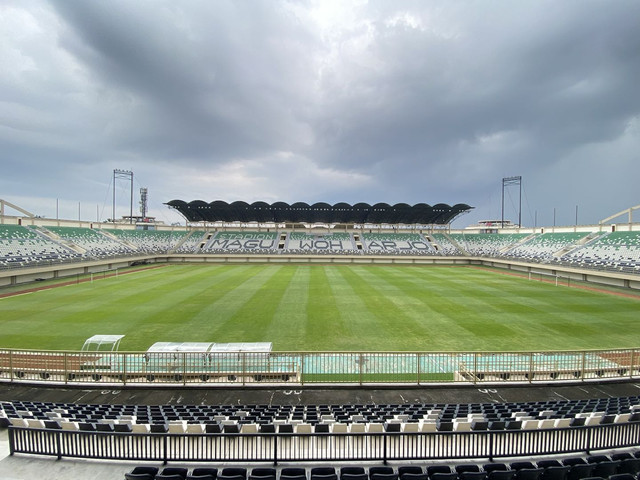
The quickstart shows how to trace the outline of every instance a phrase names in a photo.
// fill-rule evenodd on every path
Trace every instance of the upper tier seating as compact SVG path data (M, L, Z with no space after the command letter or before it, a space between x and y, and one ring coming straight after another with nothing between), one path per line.
M578 242L590 234L586 232L571 232L567 233L545 233L534 236L525 242L505 252L506 256L541 262L544 261L557 259L556 255L564 249L573 245L578 246Z
M501 252L515 245L526 238L529 234L517 234L513 233L501 234L485 234L463 233L461 234L450 234L450 237L455 241L468 253L475 256L500 256Z
M618 268L622 270L640 271L640 232L622 232L618 231L603 235L573 251L567 254L562 256L562 260L582 266L588 266Z
M48 227L48 230L57 235L61 238L78 246L85 250L84 255L88 257L107 257L111 256L131 254L135 253L134 249L107 236L98 231L87 228L67 227Z
M187 233L183 231L132 230L127 230L105 229L105 231L117 238L121 242L126 244L140 253L167 253L176 247L185 237Z
M34 265L43 262L61 261L81 257L77 253L41 235L27 227L16 225L0 225L0 265L15 266L25 266Z
M389 254L434 255L435 251L430 243L419 233L362 233L362 238L364 249L366 254Z

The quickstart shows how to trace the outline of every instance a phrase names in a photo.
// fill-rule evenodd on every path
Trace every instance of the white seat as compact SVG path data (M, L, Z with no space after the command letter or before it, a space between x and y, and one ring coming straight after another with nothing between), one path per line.
M471 428L472 422L466 421L467 420L462 420L454 419L453 424L453 430L456 431L471 431Z
M186 421L185 423L179 422L181 423L169 423L168 428L168 433L173 433L178 434L185 433L186 429Z
M59 422L62 429L62 430L75 431L79 430L78 423L79 422L69 421L62 421L60 422Z
M362 423L353 423L349 425L349 432L352 433L366 433L366 424Z
M521 429L524 430L535 430L539 428L539 420L535 420L531 419L532 420L526 420L522 421Z
M28 426L27 421L26 419L20 418L10 418L9 420L12 426L19 427L26 427Z
M421 431L424 432L436 432L437 430L437 423L432 421L427 421L429 422L422 422L421 425Z
M409 433L420 432L420 424L416 422L405 422L407 423L403 423L401 427L401 431L404 432Z
M555 427L555 419L541 419L543 420L539 420L538 428L541 429L550 429Z
M149 433L150 431L150 425L148 424L132 424L132 433Z
M348 433L348 424L342 423L333 423L331 429L332 433Z
M631 415L630 413L625 413L621 414L617 414L614 419L614 423L626 423L628 422Z
M186 431L186 433L191 434L197 434L204 433L205 429L204 424L198 423L196 424L187 424Z
M554 428L563 428L570 427L572 419L570 418L559 418L561 419L556 419L554 423Z
M241 427L240 433L245 434L255 434L259 432L259 429L258 424L253 423L250 423L246 424L242 424Z
M367 425L367 433L383 433L384 431L384 425L381 423L370 423L368 424Z
M26 420L28 428L43 428L45 427L44 422L43 420L37 419L28 419Z
M294 426L294 432L298 434L309 434L313 433L313 427L311 424L305 423L300 423L295 425Z

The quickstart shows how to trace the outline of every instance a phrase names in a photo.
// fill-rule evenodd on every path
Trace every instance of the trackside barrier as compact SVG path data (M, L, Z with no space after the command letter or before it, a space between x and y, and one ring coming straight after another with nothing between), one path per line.
M328 461L370 461L487 458L550 455L629 447L636 446L640 435L640 422L539 430L525 430L492 432L374 433L321 433L305 434L285 433L229 434L186 434L93 432L38 429L9 426L10 454L21 453L64 457L118 460L143 460L169 462L219 462L236 461L249 462Z
M415 384L452 383L491 384L509 382L598 381L604 379L628 379L640 376L640 349L536 352L246 352L185 352L169 353L46 351L0 349L0 381L54 382L60 384L102 384L137 385L163 383L184 385L195 384L236 384L249 385L262 383L325 384Z

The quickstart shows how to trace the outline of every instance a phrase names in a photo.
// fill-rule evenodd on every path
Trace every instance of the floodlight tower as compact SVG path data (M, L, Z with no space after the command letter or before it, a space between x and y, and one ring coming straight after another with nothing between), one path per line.
M146 219L148 208L148 190L146 187L142 187L141 189L140 187L140 210L143 221Z
M518 228L522 227L521 226L521 214L522 192L522 176L515 176L513 177L507 177L502 179L502 210L501 227L504 228L504 199L505 187L511 186L515 185L519 187L519 198L518 221Z
M116 217L115 211L116 199L116 179L129 179L130 183L130 223L133 223L133 172L126 170L114 169L113 174L113 204L112 219L115 223Z

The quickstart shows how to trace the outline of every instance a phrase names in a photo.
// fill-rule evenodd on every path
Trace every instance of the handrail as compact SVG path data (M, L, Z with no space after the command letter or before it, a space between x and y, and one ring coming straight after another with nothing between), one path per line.
M176 384L183 386L242 384L248 386L260 386L266 383L371 385L386 384L424 385L429 384L491 384L549 382L599 382L603 380L628 380L640 376L640 349L515 352L290 352L168 352L164 353L93 351L59 351L0 349L0 381L29 383L135 385Z
M222 433L218 434L204 433L151 433L95 432L46 429L8 426L10 454L20 453L55 456L59 459L64 457L121 460L212 462L222 461L265 462L314 461L371 461L482 458L489 458L552 455L630 447L637 446L637 439L640 434L640 422L533 430L407 433L403 432L367 433Z

